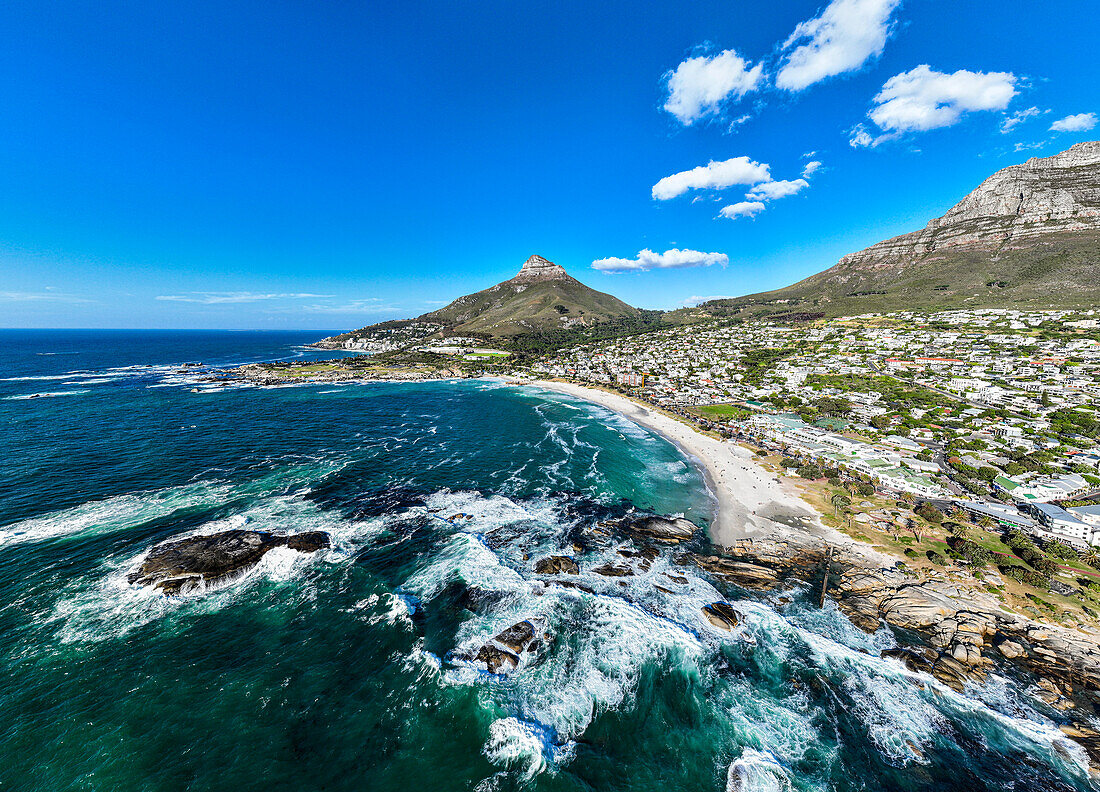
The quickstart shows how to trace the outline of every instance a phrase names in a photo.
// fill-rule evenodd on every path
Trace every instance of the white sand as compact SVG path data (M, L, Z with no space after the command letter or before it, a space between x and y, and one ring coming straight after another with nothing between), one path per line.
M710 528L710 538L718 545L729 546L740 539L805 532L835 542L850 544L851 540L833 529L823 525L817 512L807 504L790 484L785 484L754 461L751 452L735 443L725 442L702 434L686 424L620 395L568 383L535 380L531 385L565 394L601 405L662 436L676 445L701 467L718 502L718 509Z

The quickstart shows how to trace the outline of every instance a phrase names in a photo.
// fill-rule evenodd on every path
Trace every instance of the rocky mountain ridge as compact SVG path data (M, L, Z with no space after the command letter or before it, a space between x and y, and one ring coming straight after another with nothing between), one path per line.
M808 316L835 316L914 309L933 310L972 307L1071 308L1095 304L1100 298L1100 141L1087 141L1051 157L1033 158L993 173L943 215L930 221L923 229L895 237L843 257L835 266L783 289L703 304L705 309L718 314L742 313L761 315L782 312Z

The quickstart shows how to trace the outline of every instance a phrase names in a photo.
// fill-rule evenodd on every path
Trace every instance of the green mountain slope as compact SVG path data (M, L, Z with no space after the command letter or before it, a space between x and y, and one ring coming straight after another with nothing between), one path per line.
M608 294L597 291L581 283L567 274L564 269L538 256L531 256L514 278L479 292L459 298L444 308L421 316L419 320L443 325L458 333L466 332L502 336L511 336L541 330L589 327L620 317L639 317L639 310Z
M510 348L533 349L581 340L591 334L636 332L660 321L659 312L641 311L608 294L592 289L568 275L563 268L535 254L529 258L515 277L479 292L461 297L444 307L413 319L386 322L324 339L318 346L360 348L355 345L366 339L371 343L387 342L386 351L409 346L431 337L468 336L497 340Z

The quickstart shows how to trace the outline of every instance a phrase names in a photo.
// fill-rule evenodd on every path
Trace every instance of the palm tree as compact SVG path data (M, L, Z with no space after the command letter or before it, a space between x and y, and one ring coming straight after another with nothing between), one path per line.
M831 502L834 507L834 516L837 516L840 508L849 506L852 501L848 496L840 492L832 494Z

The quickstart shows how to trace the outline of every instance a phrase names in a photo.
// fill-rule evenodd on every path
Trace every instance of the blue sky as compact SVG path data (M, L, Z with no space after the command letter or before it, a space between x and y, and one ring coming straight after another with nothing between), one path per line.
M1095 64L1096 24L1081 2L894 0L656 3L434 2L90 3L6 3L0 11L0 214L0 325L13 327L346 328L417 314L511 276L531 253L541 253L589 284L642 307L674 308L693 298L743 294L788 284L880 239L924 226L998 168L1099 136L1100 88Z

